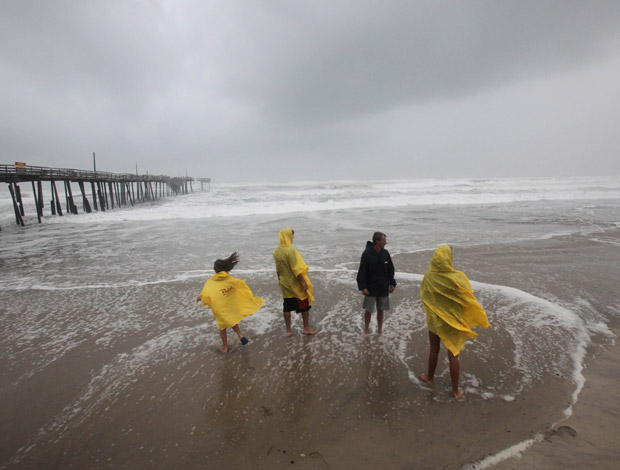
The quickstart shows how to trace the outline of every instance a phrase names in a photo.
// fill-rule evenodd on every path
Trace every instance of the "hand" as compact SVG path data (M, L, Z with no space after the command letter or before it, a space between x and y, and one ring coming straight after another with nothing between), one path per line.
M303 274L299 274L297 277L297 279L301 285L304 291L307 291L308 289L308 285L306 279L305 279Z
M199 295L196 299L197 302L200 302L201 300L201 296Z
M389 292L392 293L394 292L395 288L395 286L391 285L389 287Z
M368 296L369 294L369 292L367 288L363 288L365 289L361 289L363 290L361 291L363 295Z

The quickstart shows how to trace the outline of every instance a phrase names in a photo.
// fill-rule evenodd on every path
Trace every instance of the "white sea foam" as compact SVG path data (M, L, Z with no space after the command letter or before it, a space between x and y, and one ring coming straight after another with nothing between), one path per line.
M483 303L485 298L493 298L496 309L486 310L493 328L503 328L510 336L516 347L513 359L513 369L521 371L526 387L544 371L560 370L563 366L552 354L545 354L533 347L539 336L533 332L549 331L545 335L565 336L568 341L564 352L569 354L572 380L575 385L572 403L563 413L567 416L572 413L572 408L585 382L582 372L586 348L591 342L590 331L612 337L613 335L605 323L586 324L576 312L557 304L512 287L495 285L471 281L472 286ZM423 278L420 274L411 274L399 272L397 275L399 279L408 279L417 283ZM574 306L577 311L582 311L589 306L577 303ZM510 311L510 318L502 318L501 311ZM540 357L544 357L541 363L547 363L541 368ZM498 392L493 392L488 396L497 396ZM513 394L506 394L509 399L513 399ZM473 378L469 381L478 383L477 379ZM403 363L407 359L402 357ZM411 372L409 375L415 377Z
M72 224L90 224L98 222L112 222L141 221L277 215L391 207L396 208L450 205L491 205L543 201L592 201L608 199L620 200L620 179L608 177L576 178L500 178L481 180L473 179L360 181L311 182L290 184L253 184L249 185L213 184L210 191L198 191L182 197L165 197L154 203L137 204L123 209L87 214L82 217L67 216L63 217L46 216L45 223ZM12 213L12 203L6 191L0 197L0 222L6 224ZM36 218L33 196L25 186L22 190L27 216ZM81 207L81 196L75 200Z
M524 305L530 304L542 307L548 315L546 319L537 317L534 322L538 328L546 324L559 329L564 327L573 339L567 350L571 359L572 367L572 382L575 387L572 393L572 400L568 407L563 410L564 418L551 426L555 427L564 420L572 415L573 407L577 401L586 381L582 373L586 350L591 342L590 332L601 334L613 339L613 334L605 323L599 322L588 326L574 311L519 290L505 286L499 286L472 282L472 286L477 290L495 292L514 298ZM529 447L543 438L542 434L537 434L534 438L523 441L474 463L466 465L462 468L472 470L483 470L511 457L519 456ZM521 369L525 365L526 370L531 364L523 364L523 358L515 358L515 363L521 363ZM530 331L519 328L514 334L524 335L523 331ZM575 304L576 309L587 307L578 303ZM511 395L509 402L515 400Z
M514 445L495 454L486 457L480 461L464 465L462 470L483 470L499 463L509 458L521 456L525 450L537 442L541 442L544 436L541 434L537 434L534 438L523 441Z

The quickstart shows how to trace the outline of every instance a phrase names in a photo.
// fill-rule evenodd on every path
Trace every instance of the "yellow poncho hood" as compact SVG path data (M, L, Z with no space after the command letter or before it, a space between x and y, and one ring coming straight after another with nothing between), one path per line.
M296 298L302 300L308 299L310 306L314 300L313 293L313 287L307 274L309 269L296 248L292 246L293 238L293 230L290 228L286 228L279 231L279 246L274 250L273 255L279 279L279 283L282 294L284 298ZM298 278L299 275L302 275L308 286L308 290L304 290Z
M203 307L205 305L210 307L214 315L219 328L222 330L236 325L244 318L251 315L260 309L264 302L262 298L254 297L252 292L245 282L230 275L225 270L217 273L206 281L200 295Z
M450 350L455 356L459 354L465 343L467 338L474 338L478 335L471 329L478 326L485 328L490 326L485 312L474 296L473 290L466 275L452 267L452 248L447 245L441 245L436 250L432 258L430 268L426 273L422 281L420 295L426 314L426 319L429 330L439 336L446 348Z

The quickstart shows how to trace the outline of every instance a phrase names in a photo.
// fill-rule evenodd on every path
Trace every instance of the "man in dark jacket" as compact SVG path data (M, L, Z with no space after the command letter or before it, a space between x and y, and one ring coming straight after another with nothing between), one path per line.
M378 334L383 336L383 314L385 310L389 310L389 294L394 291L396 284L394 277L395 270L389 252L384 249L387 242L386 235L380 232L375 232L372 238L372 242L368 241L367 246L362 255L357 276L357 280L358 288L364 296L363 307L365 311L365 321L364 336L369 335L369 327L372 313L376 305L377 311L377 316Z

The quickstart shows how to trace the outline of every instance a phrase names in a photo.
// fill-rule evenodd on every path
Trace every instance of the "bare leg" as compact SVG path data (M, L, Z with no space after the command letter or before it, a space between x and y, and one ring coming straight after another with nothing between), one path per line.
M246 338L243 336L239 327L238 324L232 327L233 331L236 333L239 338L242 345L246 345L248 342L247 338Z
M284 312L283 314L285 322L287 332L287 336L292 336L291 321L291 312Z
M440 348L440 338L429 330L429 339L430 347L428 365L428 370L427 374L421 374L420 377L423 381L430 385L433 385L434 375L438 361L438 357Z
M308 335L313 335L317 333L317 330L310 328L309 323L309 311L304 311L306 312L301 312L303 323L303 334Z
M380 336L383 336L383 332L382 328L384 316L384 312L381 310L377 310L377 319L378 331L377 331Z
M364 320L365 325L364 328L363 336L367 336L369 333L369 329L371 318L371 313L367 311L365 311Z
M457 399L464 394L463 390L458 388L459 384L459 380L460 370L459 360L458 356L455 356L448 350L449 364L451 381L452 385L452 389L453 397Z
M220 329L220 334L222 341L223 344L221 348L220 349L223 353L227 353L228 351L227 337L227 333L226 329L222 329L221 331Z

